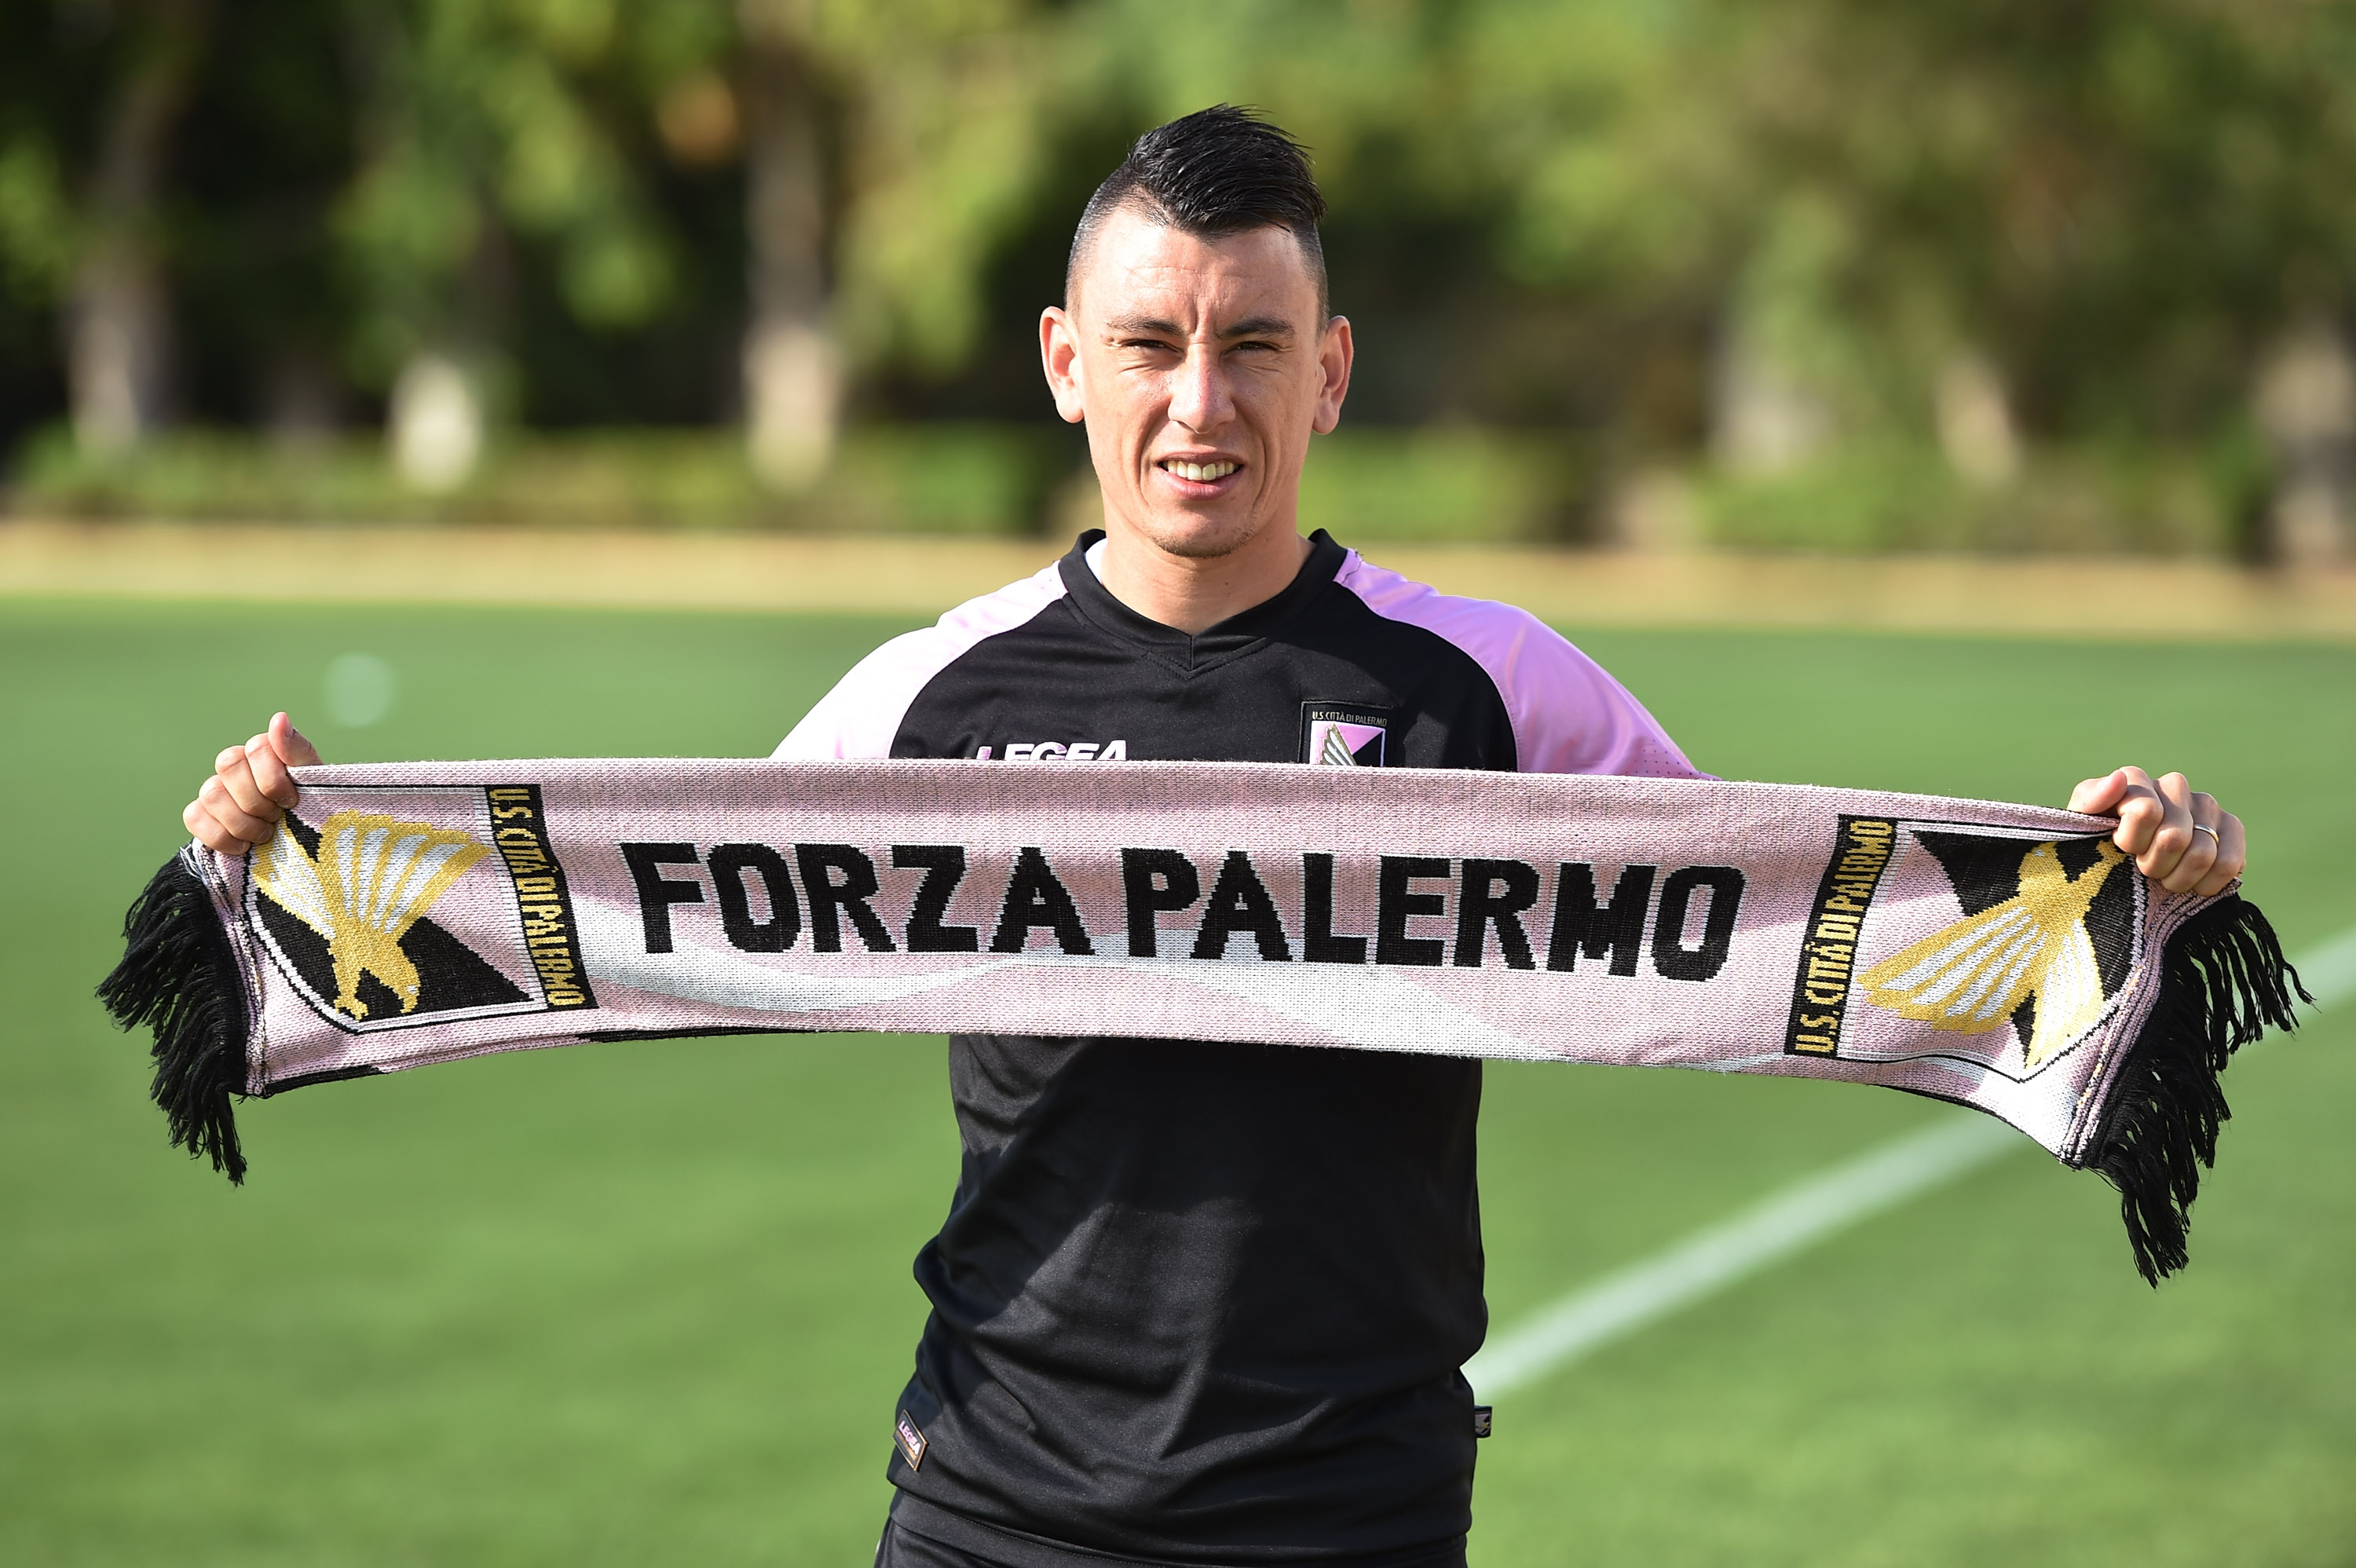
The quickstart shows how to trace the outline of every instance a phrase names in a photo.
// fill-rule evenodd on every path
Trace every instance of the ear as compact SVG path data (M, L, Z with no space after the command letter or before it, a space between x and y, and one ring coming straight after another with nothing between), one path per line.
M1067 422L1082 422L1085 411L1085 388L1077 326L1063 307L1052 306L1043 311L1040 320L1040 338L1044 370L1060 416Z
M1334 315L1328 321L1318 343L1318 361L1323 382L1312 428L1319 434L1330 433L1338 426L1342 407L1347 392L1354 359L1354 343L1351 326L1345 316Z

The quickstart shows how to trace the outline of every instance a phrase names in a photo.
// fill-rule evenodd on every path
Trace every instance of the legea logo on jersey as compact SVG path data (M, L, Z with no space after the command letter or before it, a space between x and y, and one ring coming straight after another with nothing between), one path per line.
M1105 741L1020 741L1008 743L1000 753L990 744L979 746L975 753L976 760L991 760L997 755L1007 761L1033 761L1106 762L1129 760L1126 739L1115 739Z
M1384 766L1390 715L1387 709L1351 705L1311 702L1303 703L1301 762L1313 765Z

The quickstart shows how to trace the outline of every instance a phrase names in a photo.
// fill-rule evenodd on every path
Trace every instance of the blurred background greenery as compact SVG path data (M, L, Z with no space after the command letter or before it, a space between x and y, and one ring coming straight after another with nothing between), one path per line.
M1132 0L16 0L0 10L0 435L11 511L322 520L404 518L1014 533L1064 530L1090 506L1084 442L1055 421L1035 370L1034 327L1085 196L1145 126L1219 100L1257 104L1312 145L1328 195L1333 291L1363 347L1346 428L1313 456L1304 509L1344 536L1856 549L2136 550L2328 562L2350 557L2356 379L2347 339L2356 216L2356 2L2304 0L1206 0L1183 14Z

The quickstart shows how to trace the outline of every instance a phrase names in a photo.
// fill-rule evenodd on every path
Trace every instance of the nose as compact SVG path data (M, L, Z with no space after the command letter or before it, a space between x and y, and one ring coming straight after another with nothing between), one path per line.
M1223 426L1232 417L1234 403L1217 344L1199 339L1190 343L1184 361L1173 373L1171 388L1170 418L1178 425L1199 435Z

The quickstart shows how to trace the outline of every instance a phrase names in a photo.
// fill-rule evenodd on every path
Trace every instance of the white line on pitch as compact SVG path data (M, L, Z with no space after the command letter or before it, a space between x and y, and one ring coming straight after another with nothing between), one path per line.
M1860 1221L1977 1167L2019 1142L2020 1135L2004 1124L1972 1112L1942 1117L1937 1125L1811 1178L1661 1253L1575 1291L1486 1345L1464 1371L1483 1400L1504 1396L1607 1343L1709 1295Z
M2352 929L2301 955L2293 962L2306 988L2314 998L2314 1010L2322 1010L2356 996L2356 929Z
M1515 1392L1590 1353L1863 1221L1962 1176L2009 1149L2024 1147L2017 1132L1990 1117L1965 1112L1806 1179L1658 1253L1573 1291L1489 1342L1464 1370L1480 1398L1491 1401ZM2356 930L2350 930L2294 961L2319 1011L2356 995Z

